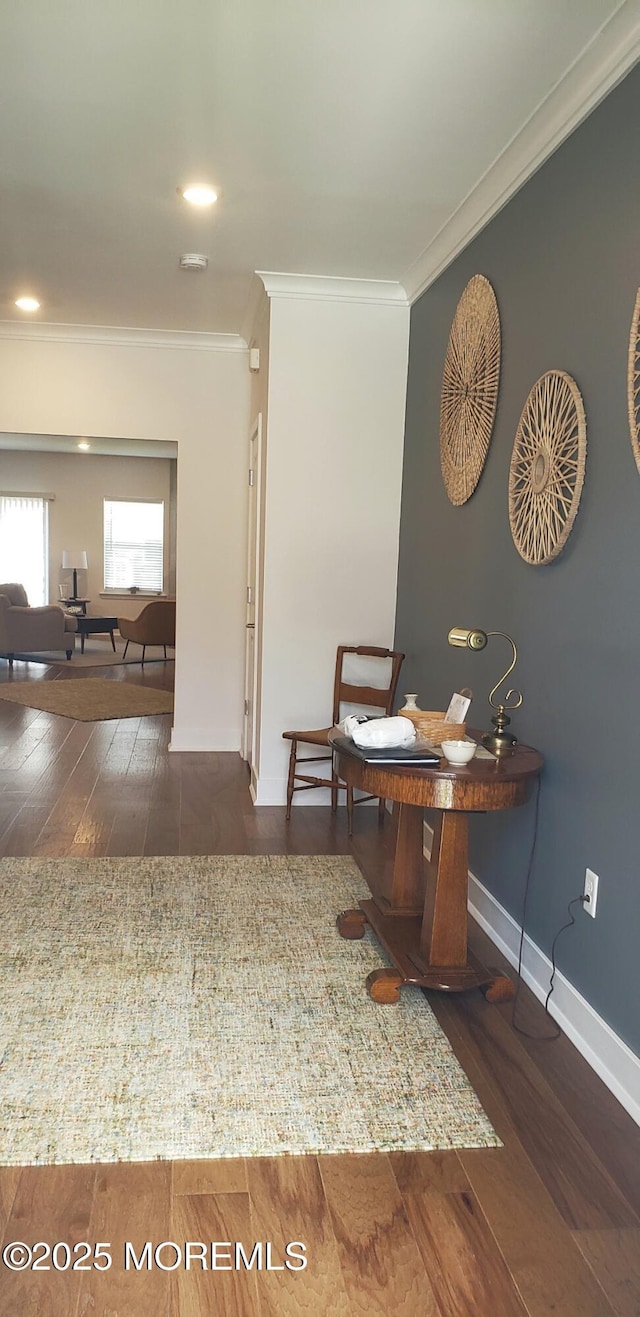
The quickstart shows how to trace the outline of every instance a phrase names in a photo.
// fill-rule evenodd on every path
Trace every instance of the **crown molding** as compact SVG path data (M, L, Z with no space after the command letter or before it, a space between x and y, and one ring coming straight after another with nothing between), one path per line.
M239 334L220 334L185 331L172 331L119 327L91 326L49 323L34 323L28 324L5 320L0 322L0 339L92 344L98 345L206 351L247 352L247 344Z
M265 271L255 271L269 299L280 298L305 300L350 302L407 307L409 302L404 288L398 281L372 280Z
M623 78L640 59L640 17L638 0L626 0L585 48L556 84L403 276L403 283L411 304L424 292L570 134Z

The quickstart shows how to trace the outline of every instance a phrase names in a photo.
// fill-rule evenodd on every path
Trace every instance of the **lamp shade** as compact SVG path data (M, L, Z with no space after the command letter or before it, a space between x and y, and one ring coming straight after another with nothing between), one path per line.
M87 552L83 550L68 550L64 549L62 557L62 565L63 569L87 569L88 565Z
M449 631L448 638L448 643L455 647L467 647L473 650L478 650L482 649L486 646L488 637L487 633L478 629L471 629L453 628Z

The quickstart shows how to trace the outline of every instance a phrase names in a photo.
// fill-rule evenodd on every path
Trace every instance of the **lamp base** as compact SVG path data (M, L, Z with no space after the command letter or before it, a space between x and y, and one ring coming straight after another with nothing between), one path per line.
M505 712L504 706L498 706L497 714L491 720L495 730L482 736L482 744L498 756L511 752L517 743L517 738L506 730L511 721Z

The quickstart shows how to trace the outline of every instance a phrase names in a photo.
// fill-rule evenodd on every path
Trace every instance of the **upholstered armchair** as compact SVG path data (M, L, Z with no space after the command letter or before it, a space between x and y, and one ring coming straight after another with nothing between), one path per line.
M146 647L152 645L163 645L165 659L167 645L175 646L176 605L174 600L153 600L144 607L136 619L118 618L118 626L121 637L126 640L124 655L125 657L130 641L142 645L141 661L144 665Z
M12 666L15 654L62 650L66 651L67 660L71 658L75 645L76 618L57 605L30 608L24 587L18 583L0 584L0 656L6 657Z

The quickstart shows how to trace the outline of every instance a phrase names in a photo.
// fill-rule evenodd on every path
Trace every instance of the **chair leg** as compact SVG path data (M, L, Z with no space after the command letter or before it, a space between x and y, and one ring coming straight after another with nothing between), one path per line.
M146 645L143 644L142 649L142 665L144 665L146 648Z
M11 668L13 668L14 660L14 655L12 654L8 654L10 655L7 655L9 666Z
M66 656L67 660L71 660L72 654L72 650L68 649L66 651Z
M380 826L384 825L385 820L386 808L386 802L384 798L379 798L378 803L378 821Z
M294 787L294 781L297 752L297 740L292 740L289 764L288 780L287 785L287 800L286 819L290 821L291 815L291 810Z
M123 655L123 660L126 656L129 644L128 638L125 645L125 649Z
M338 783L339 779L332 772L331 783L331 809L334 814L337 810L338 802Z
M353 833L353 817L354 803L353 788L351 785L347 785L346 793L347 801L348 833L350 837Z
M166 647L166 643L163 647L164 653L164 658L166 661L167 656Z

